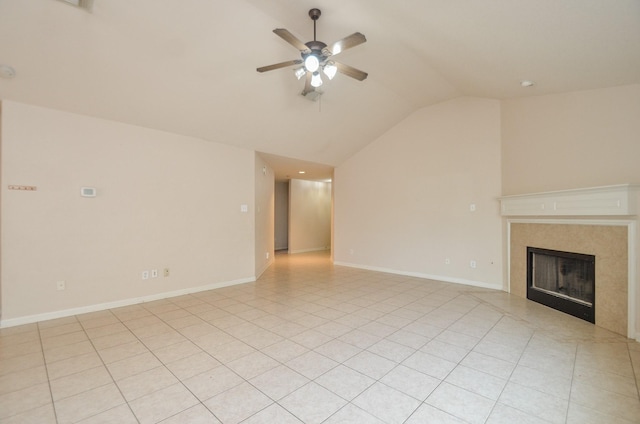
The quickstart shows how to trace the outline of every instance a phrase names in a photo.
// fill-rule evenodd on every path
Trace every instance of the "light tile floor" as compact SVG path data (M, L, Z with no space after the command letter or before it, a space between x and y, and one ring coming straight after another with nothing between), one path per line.
M521 423L640 423L640 344L534 303L501 292L332 265L324 254L277 255L276 263L256 282L148 303L0 330L0 422L5 423L308 423Z

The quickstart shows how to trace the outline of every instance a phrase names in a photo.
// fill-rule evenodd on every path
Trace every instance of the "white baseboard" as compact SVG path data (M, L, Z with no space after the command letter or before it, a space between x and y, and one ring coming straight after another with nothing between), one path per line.
M322 251L326 251L331 249L327 247L319 247L317 248L304 249L296 250L289 250L289 252L287 253L293 254L304 253Z
M495 284L477 281L451 277L404 271L401 271L387 268L367 266L365 265L334 261L335 265L345 266L355 268L400 275L420 278L465 285L503 291L504 291L503 284Z
M257 271L256 274L255 280L259 279L262 274L275 262L273 255L271 257L260 270Z
M63 310L21 317L9 319L0 320L0 328L10 327L71 316L121 307L174 297L220 288L257 281L255 277L246 278L222 282L201 286L156 294L142 297L125 299L117 301L91 305Z

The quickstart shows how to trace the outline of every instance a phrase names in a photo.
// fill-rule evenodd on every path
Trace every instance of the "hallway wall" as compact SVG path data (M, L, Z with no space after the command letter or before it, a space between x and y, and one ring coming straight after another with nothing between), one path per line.
M329 249L331 244L331 183L291 179L289 185L290 190L289 203L289 253L297 253Z

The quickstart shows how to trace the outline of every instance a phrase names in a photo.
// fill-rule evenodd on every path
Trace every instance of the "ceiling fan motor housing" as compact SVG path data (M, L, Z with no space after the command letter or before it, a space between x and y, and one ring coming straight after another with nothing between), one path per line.
M323 49L326 49L327 45L323 42L314 40L315 41L310 41L304 44L312 51L310 53L304 54L303 52L302 56L303 60L310 55L315 55L318 59L320 63L327 59L327 56L324 54Z

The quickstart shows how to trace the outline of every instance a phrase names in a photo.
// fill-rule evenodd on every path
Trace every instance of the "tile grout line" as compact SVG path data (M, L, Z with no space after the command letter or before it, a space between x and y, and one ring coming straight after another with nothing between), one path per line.
M294 412L288 410L284 405L280 404L280 400L286 398L286 396L279 400L275 400L261 390L248 380L238 374L232 369L226 366L226 364L220 363L224 366L232 372L233 372L245 382L265 396L273 402L258 411L257 411L242 420L243 422L258 414L273 405L277 405L282 408L296 418L303 422L303 420L296 416ZM268 357L280 364L279 366L283 366L295 373L302 375L295 370L291 369L287 364L280 361L265 354ZM241 340L235 336L227 332L223 329L219 329L237 340ZM273 345L277 343L277 342L266 346L260 349L256 349L256 351L262 353L262 349ZM298 390L314 381L314 380L309 379L309 381L302 386L295 390ZM290 341L292 340L288 337L285 337L278 334L279 336L283 337L283 340ZM307 353L303 353L293 358L288 359L293 360ZM277 367L275 367L262 373L254 377L254 378L259 376ZM242 358L248 355L248 354L235 359L233 360L237 360ZM268 313L268 312L254 306L253 308L261 310ZM264 330L269 331L271 330L260 327L260 328ZM309 349L309 352L313 351L313 349ZM241 383L233 387L238 387ZM237 316L236 314L232 313L232 315ZM246 304L244 301L240 303ZM246 321L249 322L254 322L250 321ZM306 376L302 376L306 378Z
M626 342L627 350L627 354L628 354L635 383L636 389L638 396L639 401L640 399L640 387L639 383L640 379L636 376L640 375L640 370L636 370L636 368L634 365L634 361L631 353L630 344Z
M215 414L214 412L210 410L198 396L194 393L192 391L172 370L168 368L166 364L159 358L157 356L149 346L139 337L134 333L132 329L127 326L125 322L121 322L133 335L149 352L151 354L160 362L161 366L169 372L182 385L182 387L186 389L198 402L201 405L209 411L218 421L222 422ZM139 305L147 311L164 323L182 335L180 332L172 327L164 320L152 311L144 307L144 304ZM184 412L193 407L191 406L170 416L166 417L161 420L164 420L176 416ZM138 399L149 395L157 392L164 389L164 388L153 391L153 392L144 395ZM206 353L218 362L214 357L204 350L201 351ZM183 335L185 338L193 343L193 341L187 337ZM133 415L138 419L138 418L134 411L132 410ZM129 401L125 400L130 408ZM186 356L189 357L197 354ZM181 309L185 308L179 307ZM170 301L170 299L169 302L174 303ZM139 373L138 375L143 373Z
M428 374L426 374L419 370L416 370L403 364L404 360L398 363L395 363L394 367L377 379L374 380L374 382L357 395L351 400L347 400L347 404L330 416L332 416L338 413L342 409L346 407L346 406L350 404L354 406L359 408L357 405L353 404L353 400L354 400L365 392L376 383L379 383L393 390L395 390L416 400L419 402L418 406L413 410L409 416L407 416L403 422L407 421L420 407L421 405L426 403L426 399L430 396L429 395L423 400L416 398L412 395L406 393L400 390L390 386L386 384L382 381L383 378L391 373L400 366L404 366L413 370L419 373L429 376ZM392 333L386 336L382 337L382 339L373 345L378 343L383 340L387 340L388 336L402 330L407 326L427 316L431 312L435 311L446 305L446 303L436 308L431 311L424 314L419 318L417 318L406 324L405 326L398 328ZM441 331L436 335L428 341L423 344L420 348L416 349L411 348L414 350L414 354L418 352L431 341L435 340L437 336L441 334L445 331L447 331L446 327L445 329L441 329ZM396 362L369 350L370 346L369 347L362 349L361 353L365 351L391 361ZM443 383L447 376L445 376L435 388L430 392L432 393ZM350 367L343 362L342 365L356 372L360 373L361 372ZM465 314L452 323L451 325L458 321L472 311L470 310ZM460 296L457 296L451 299L447 302L448 303ZM390 315L393 311L391 311L382 316ZM376 322L380 318L373 320L369 322ZM400 309L398 306L394 311ZM446 374L448 376L453 370ZM454 368L455 369L459 363L459 361ZM418 301L408 303L411 304ZM325 373L326 375L330 370ZM383 303L382 301L377 303ZM469 353L472 351L470 349ZM460 360L462 361L464 359L464 358ZM443 343L450 344L445 342ZM476 308L474 307L472 310ZM361 328L361 326L357 328ZM404 330L407 331L409 330ZM456 345L451 345L454 346ZM366 376L369 377L371 376ZM327 418L328 419L331 417Z
M78 321L89 342L93 348L96 354L99 358L104 368L109 375L111 379L111 383L116 387L122 398L124 402L127 406L138 423L140 422L120 388L115 379L104 360L100 354L93 341L93 340L86 331L85 327L79 319ZM101 414L108 411L116 408L121 405L117 405L105 411L103 411L89 417L83 418L84 419L93 417ZM117 319L120 323L125 324L109 309L109 313ZM108 384L103 385L98 387L103 387L107 385Z
M534 330L528 339L526 344L523 349L513 370L510 374L509 378L507 379L507 383L503 389L502 389L497 401L496 402L496 406L499 402L499 400L503 393L506 387L509 383L513 374L519 365L522 358L531 342L531 341L538 330ZM525 414L535 416L535 415L509 405L504 404L509 407L517 410ZM543 419L537 416L535 417L541 420ZM539 390L533 389L537 391Z
M155 316L166 324L170 326L171 328L179 333L188 340L195 345L205 353L211 357L215 360L221 364L219 365L224 367L234 374L239 377L242 381L236 385L225 390L225 392L234 388L235 388L244 383L248 384L252 387L257 390L272 401L273 402L261 409L262 410L257 411L248 417L244 419L243 420L243 421L261 412L272 405L275 404L279 405L281 407L286 410L283 406L279 404L279 402L273 399L254 385L251 382L240 375L234 370L226 365L226 364L221 362L208 352L196 344L198 343L195 342L190 338L181 333L179 329L175 329L166 321L155 313L146 309L150 312ZM179 378L169 369L166 366L160 359L156 357L170 373L176 377L189 392L198 400L200 404L213 414L213 416L217 419L222 422L217 416L216 416L214 411L210 411L212 410L204 404L205 401L199 399L199 397L188 388L180 378ZM212 324L204 320L201 320L204 322L211 325L221 331L237 340L243 342L235 336L229 333L228 333L223 329L219 328ZM290 369L287 365L273 358L270 358L277 362L281 365L286 367ZM224 309L205 301L202 302L209 304L213 307L220 309ZM250 354L251 353L244 355L234 359L235 360L241 359ZM194 314L189 311L186 312L188 312L193 316L195 316L201 319L201 318ZM218 394L217 394L208 399L207 400L211 399L216 396L220 394L225 393L223 392ZM175 414L173 415L175 416L185 411L182 411ZM175 305L180 307L182 309L187 310L182 307L174 303ZM258 352L262 351L260 349L256 349L254 348L257 352ZM147 347L152 354L154 353L147 346ZM140 342L144 344L143 340L139 339ZM237 316L237 315L233 313L229 313L235 316ZM283 339L286 340L290 340L287 338ZM244 320L244 321L249 322L251 321ZM291 370L295 372L297 371L293 370ZM291 412L287 410L290 414ZM257 308L255 309L259 309L261 308ZM169 301L172 303L174 302ZM305 385L308 384L307 382ZM243 303L245 302L240 302ZM264 371L267 372L269 371ZM311 379L310 382L312 381Z
M59 422L58 418L58 414L55 402L53 396L51 385L51 381L49 373L49 369L44 351L44 345L42 339L42 335L40 329L40 324L36 322L36 329L38 333L38 338L40 345L43 361L44 366L47 377L47 382L49 389L49 393L51 401L51 405L53 410L55 422Z
M427 399L444 383L446 379L457 367L461 365L461 363L467 356L473 352L473 347L465 355L461 360L457 362L455 367L449 372L447 374L433 390L422 403L426 404L443 412L449 415L452 415L445 411L441 410L441 409L426 403ZM491 399L485 397L493 402L493 405L487 416L487 420L490 416L498 402L500 396L499 394L495 402ZM485 336L494 328L495 328L502 319L504 319L504 315L498 320L497 320L485 334ZM473 309L469 311L453 323L450 326L457 322L469 314L472 310L476 309L479 305L476 305ZM474 346L475 347L484 339L484 335ZM483 304L485 303L479 300L479 304ZM460 389L469 391L467 389L459 387ZM413 415L418 409L411 414ZM445 330L438 334L442 334ZM480 395L476 393L478 395L483 397L485 396ZM461 418L456 416L456 418L463 419ZM452 384L451 382L447 384ZM411 417L409 416L407 420ZM469 296L473 298L473 296ZM508 382L508 378L506 381ZM495 358L498 359L500 358ZM478 371L481 372L483 371ZM506 388L506 383L505 386ZM504 391L504 386L503 389Z
M280 401L272 399L265 393L264 393L258 388L253 385L249 380L245 380L247 383L251 385L266 396L270 398L274 402L270 405L276 404L297 418L300 419L300 418L296 416L293 412L288 410L284 405L280 404ZM316 382L317 379L333 370L334 369L338 366L343 365L345 367L344 362L340 363L338 362L336 366L326 371L319 376L314 379L311 379L306 383L301 388L312 383L319 384L320 387L325 387L320 384ZM331 336L327 335L332 338L332 339L312 349L309 349L309 352L314 352L322 356L323 356L327 357L321 353L316 351L317 348L338 339L339 338ZM339 411L345 407L350 404L352 404L352 402L346 399L345 399L329 390L330 389L324 388L327 390L336 395L340 398L344 400L345 400L346 403L340 408L331 415L332 416L327 417L327 419L339 412ZM293 372L298 373L297 371L292 369L286 364L276 360L280 365L285 367ZM253 416L259 413L263 410L269 407L270 406L268 406L250 416ZM313 328L308 328L304 331L308 331L311 330L316 327L311 327ZM332 322L336 322L336 320L330 320L326 323ZM331 308L330 306L325 308L330 309L336 310L337 309ZM289 337L284 339L287 340L292 341ZM315 316L319 316L317 315L316 315L312 312L311 314ZM366 349L361 349L361 351L364 351L368 349ZM303 354L296 356L298 357L303 355L305 354ZM351 331L355 330L351 327ZM360 371L354 370L355 372L359 372ZM292 360L296 358L294 358L289 359ZM329 358L327 358L331 360L333 359ZM323 298L327 298L329 297L325 297ZM366 391L366 389L362 391ZM250 417L246 418L249 419ZM267 372L269 371L264 371Z
M577 360L578 360L578 352L581 343L577 342L574 351L574 358L570 382L570 388L568 396L567 408L565 414L565 423L568 422L569 416L569 411L571 404L571 397L574 389L573 385L575 376Z

